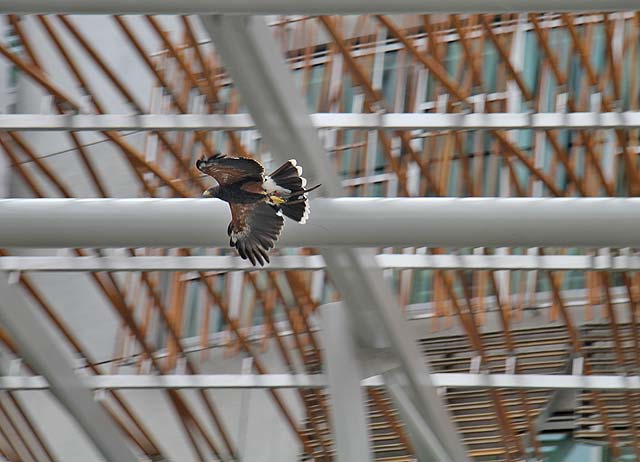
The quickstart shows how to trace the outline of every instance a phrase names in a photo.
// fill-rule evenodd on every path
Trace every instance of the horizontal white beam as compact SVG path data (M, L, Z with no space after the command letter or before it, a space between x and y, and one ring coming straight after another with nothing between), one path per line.
M591 271L606 271L611 272L640 271L640 256L626 256L522 255L465 255L381 254L376 256L379 267L387 269L502 270ZM57 256L14 256L0 258L0 271L21 272L81 272L152 271L191 271L195 272L214 271L224 272L233 271L254 271L255 267L238 257L228 256L141 256L137 257L119 256L91 257ZM270 264L265 265L265 269L276 270L325 270L324 259L319 255L312 256L272 256Z
M428 113L398 113L376 114L342 113L318 113L310 115L314 126L319 129L333 128L352 129L387 129L391 130L412 129L437 130L454 129L550 129L565 128L569 129L594 128L640 128L640 111L600 113L596 112L566 113L470 113L466 114ZM90 131L116 130L121 131L152 130L160 131L211 130L252 130L257 127L249 114L114 114L96 115L88 114L66 115L31 114L1 114L0 119L0 130L27 131L57 131L61 130Z
M501 246L522 247L640 247L640 198L576 198L558 199L536 198L320 198L311 201L311 217L307 224L301 225L288 220L280 241L282 247L302 247L339 246L362 247L393 246L483 247ZM0 247L201 247L228 246L227 227L230 217L227 203L212 199L0 199Z
M214 375L112 375L89 376L81 378L87 387L95 390L104 389L224 389L247 388L325 388L329 385L326 376L321 374L310 375L306 374L216 374ZM609 391L630 390L640 390L640 376L596 375L554 375L532 374L482 374L460 373L435 373L430 375L434 386L452 388L498 388L521 389L577 390L581 389ZM21 390L44 390L50 386L42 376L0 376L0 390L10 391ZM362 387L379 387L384 385L383 377L378 375L361 380Z
M88 376L83 378L85 385L92 389L216 389L251 388L296 388L300 387L323 388L327 386L325 375L257 374L217 374L213 375L113 375ZM0 378L0 390L42 390L48 388L48 383L42 376L5 376Z
M180 2L161 0L113 0L100 2L93 0L0 0L0 13L37 14L237 14L276 14L289 15L302 14L317 15L321 14L420 13L510 12L549 11L559 12L566 11L597 11L634 10L638 4L632 0L526 0L478 0L471 2L464 0L451 0L444 2L440 0L300 0L184 0Z

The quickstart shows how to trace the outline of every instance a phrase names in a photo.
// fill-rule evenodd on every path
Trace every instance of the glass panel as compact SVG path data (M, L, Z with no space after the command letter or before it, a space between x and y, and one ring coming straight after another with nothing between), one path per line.
M525 51L522 76L523 74L523 79L526 86L535 96L538 91L538 83L539 79L538 76L541 60L537 37L534 31L528 31L525 35Z
M395 51L385 53L384 58L384 64L382 84L382 91L385 99L389 105L392 105L395 98L395 89L397 74L397 57L398 53Z
M410 298L410 303L425 303L431 300L432 296L432 270L415 270L413 273Z
M202 289L201 282L196 280L188 283L187 290L186 289L188 305L187 306L187 314L184 318L186 322L184 333L184 337L193 337L199 335L198 327L201 323L200 319L202 311L201 295Z
M308 85L306 98L308 106L309 112L315 112L318 107L318 101L321 91L324 74L324 64L320 64L312 67Z
M496 49L492 44L486 43L484 52L483 67L483 81L485 90L489 92L496 92L496 81L498 66L498 57Z

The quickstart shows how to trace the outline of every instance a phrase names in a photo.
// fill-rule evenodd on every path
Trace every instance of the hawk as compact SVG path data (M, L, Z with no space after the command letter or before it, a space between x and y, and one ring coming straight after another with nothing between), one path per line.
M321 185L305 190L307 181L302 176L302 169L294 159L289 160L269 175L265 174L264 167L254 159L231 157L219 153L207 158L202 158L196 161L196 166L199 171L212 177L217 181L218 185L204 191L203 196L220 199L228 203L231 210L232 218L227 230L231 246L236 248L241 258L250 260L254 267L258 262L261 266L270 261L268 253L278 239L284 225L283 215L299 223L305 223L309 215L309 205L307 193L316 189Z

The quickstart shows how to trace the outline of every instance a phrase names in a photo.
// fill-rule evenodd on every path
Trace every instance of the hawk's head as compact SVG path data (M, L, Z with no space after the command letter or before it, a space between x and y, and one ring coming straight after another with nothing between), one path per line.
M207 173L210 168L214 166L216 160L221 159L219 158L225 157L221 153L217 153L208 158L202 157L196 161L196 168L202 172Z

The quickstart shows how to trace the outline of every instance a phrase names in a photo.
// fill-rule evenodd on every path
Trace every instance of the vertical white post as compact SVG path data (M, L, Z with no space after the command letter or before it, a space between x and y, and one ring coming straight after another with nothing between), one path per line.
M250 414L250 403L253 390L247 389L242 391L242 395L240 403L238 429L237 446L241 454L246 453L246 443L248 431L248 425ZM248 375L252 373L253 369L253 358L249 357L243 359L241 369L241 373L244 375Z
M4 114L8 113L11 105L15 100L15 87L11 87L11 82L9 77L12 64L6 60L0 61L0 113ZM8 197L9 193L10 165L6 155L0 151L0 198ZM0 27L0 36L5 40L9 31L8 24L3 21Z
M381 28L376 35L376 44L373 68L372 85L375 89L381 89L383 81L385 47L384 40L386 36L386 32ZM375 130L369 130L367 136L367 147L364 177L368 179L375 174L375 169L376 155L378 148L378 137ZM372 185L368 180L363 183L363 196L368 196Z
M513 42L509 59L516 72L520 73L523 69L524 65L525 43L525 27L527 20L525 14L520 14L517 27L513 38ZM521 113L521 109L523 96L517 84L514 80L507 81L507 112ZM498 289L501 300L511 303L510 277L508 271L496 271ZM510 186L509 171L508 167L504 166L501 173L501 197L508 197L512 195L508 192ZM496 248L496 255L507 255L509 250L505 247ZM512 142L517 144L516 132L511 132L509 137ZM534 182L534 189L535 185L540 182Z
M338 462L372 461L372 453L370 447L363 389L360 385L361 376L355 341L355 337L350 328L350 324L345 305L341 303L332 303L322 306L321 311L326 363L326 372L328 376L331 408L332 430L335 442Z

